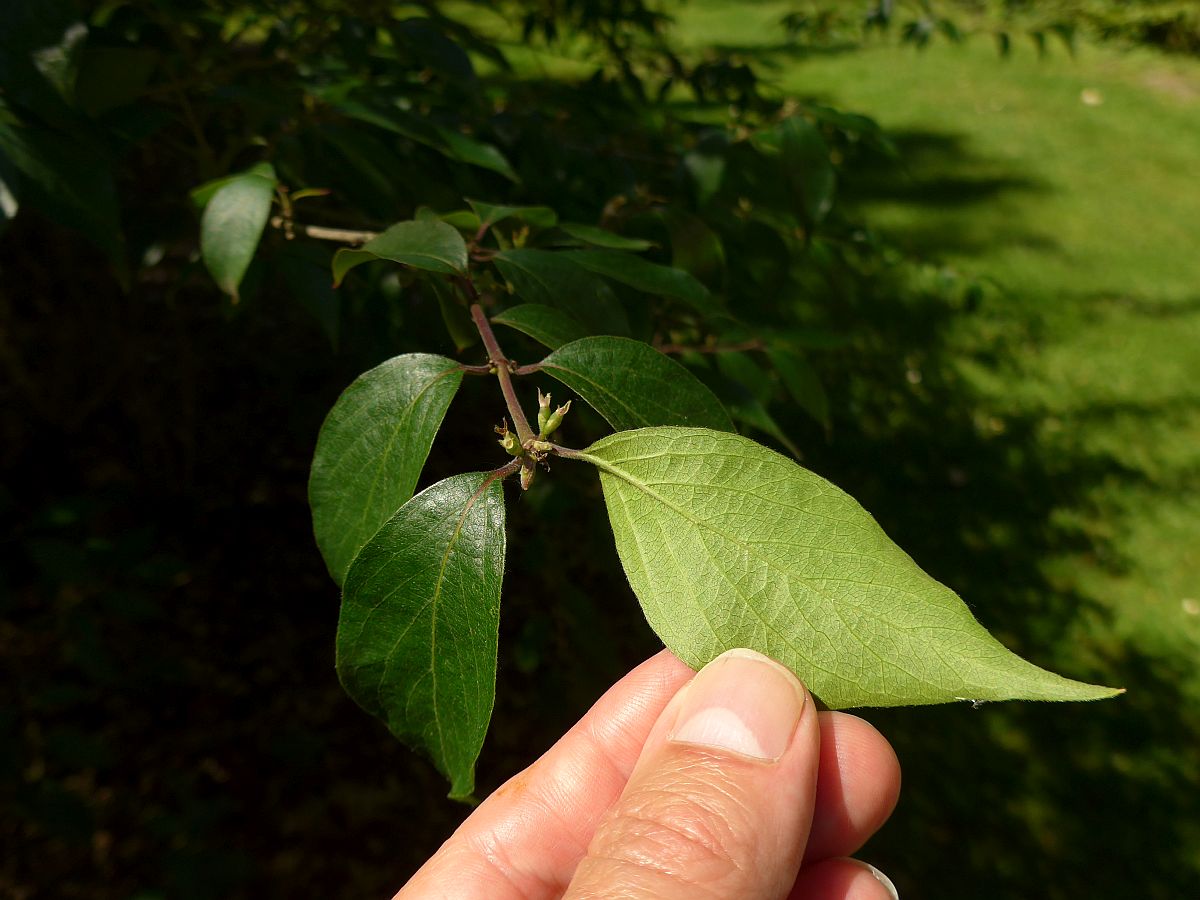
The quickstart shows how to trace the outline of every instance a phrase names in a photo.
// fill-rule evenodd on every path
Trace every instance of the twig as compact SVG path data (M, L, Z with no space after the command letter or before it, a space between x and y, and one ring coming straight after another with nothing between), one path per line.
M490 471L484 485L485 488L494 481L498 479L503 479L515 473L520 469L522 462L522 458L514 458L506 464L494 470Z
M270 221L272 227L290 232L299 232L311 238L354 244L363 244L378 236L377 232L344 229L313 225L305 225L292 222L282 216L273 216Z
M490 363L494 368L511 417L514 422L519 440L522 446L536 438L517 397L512 381L512 363L504 354L500 347L486 315L478 302L473 302L470 309L471 315L487 351ZM477 295L472 284L467 280L468 292L477 300Z

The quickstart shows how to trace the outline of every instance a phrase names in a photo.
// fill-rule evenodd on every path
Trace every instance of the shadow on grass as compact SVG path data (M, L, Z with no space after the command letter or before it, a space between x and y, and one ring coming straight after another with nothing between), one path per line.
M1031 896L1066 899L1082 896L1169 898L1193 894L1200 880L1193 807L1200 780L1200 720L1183 687L1194 678L1192 661L1149 653L1113 638L1109 609L1048 572L1047 561L1067 555L1084 557L1098 567L1117 572L1127 563L1109 537L1095 499L1117 486L1169 491L1182 488L1173 476L1168 484L1085 442L1047 445L1041 410L999 416L956 372L969 353L960 342L966 309L880 280L851 296L822 302L830 326L854 335L852 346L819 360L828 384L834 385L835 435L829 444L799 416L785 426L802 435L808 465L853 494L928 572L960 593L983 623L1015 652L1069 677L1127 687L1128 695L1095 704L1000 704L866 712L896 746L904 766L905 790L898 813L864 854L894 877L902 896L1001 898ZM1095 428L1117 416L1152 420L1200 413L1200 398L1156 401L1084 406L1072 412ZM1008 340L994 334L974 360L1016 380L1029 349L1025 332ZM985 203L1006 191L1039 189L1000 179L970 202ZM1144 297L1122 301L1152 315L1173 315L1176 309Z
M983 156L973 149L965 134L907 129L888 134L899 154L893 159L873 154L864 166L856 167L843 198L853 206L867 209L876 204L907 207L915 213L903 228L883 229L891 241L922 258L941 254L980 255L993 251L997 246L1021 246L1043 251L1056 251L1060 246L1051 229L1042 224L1009 216L999 225L995 217L987 217L983 223L969 216L970 210L991 203L1018 200L1023 196L1050 191L1052 186L1002 161Z

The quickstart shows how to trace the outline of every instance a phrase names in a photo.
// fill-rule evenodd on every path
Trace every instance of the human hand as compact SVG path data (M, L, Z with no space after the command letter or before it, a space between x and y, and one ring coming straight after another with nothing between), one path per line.
M696 674L665 650L624 677L548 752L484 801L399 893L395 900L536 900L620 897L629 900L886 900L896 892L875 870L848 858L890 815L899 794L900 768L890 745L868 722L844 713L817 711L807 691L789 671L757 653L737 649L722 655Z

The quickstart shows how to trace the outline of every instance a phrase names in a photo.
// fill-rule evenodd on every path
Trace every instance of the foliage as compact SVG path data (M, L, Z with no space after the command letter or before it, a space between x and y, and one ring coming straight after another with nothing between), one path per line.
M514 391L512 376L542 371L576 391L617 430L670 425L734 430L730 417L798 452L769 407L792 391L824 419L820 383L803 369L805 335L784 301L800 265L820 276L855 267L845 248L864 238L835 215L835 148L886 144L868 120L764 97L744 71L691 70L658 43L639 56L634 34L655 35L663 20L640 6L568 5L560 12L576 31L592 37L618 67L611 77L601 68L588 84L605 116L576 105L558 123L518 111L523 82L498 77L491 105L470 52L505 72L504 55L467 26L430 6L424 15L395 22L382 6L340 15L275 17L251 4L190 13L153 3L103 8L77 21L68 6L15 5L8 21L55 41L17 59L39 92L13 96L26 116L70 133L108 124L117 140L165 125L144 105L115 125L103 117L139 97L157 66L119 95L98 100L79 91L84 64L129 68L129 52L144 54L166 42L218 41L254 75L257 117L217 147L208 140L221 99L197 110L199 90L217 99L237 72L201 66L185 74L161 63L180 124L191 130L194 167L218 176L195 189L203 261L218 285L236 303L276 201L279 232L348 243L331 258L334 286L365 262L400 263L399 278L427 306L436 302L456 348L470 348L469 315L488 353L476 368L427 354L399 356L370 371L344 394L322 429L310 482L316 534L331 574L346 587L337 666L348 691L403 738L431 753L460 795L467 795L493 703L496 620L504 541L496 482L519 471L525 490L550 457L588 460L602 468L623 562L652 623L669 646L695 666L739 643L781 656L832 706L1010 698L1084 698L1112 693L1079 687L1006 658L955 597L939 587L871 588L901 577L881 533L817 559L846 527L856 533L871 523L852 503L841 511L808 512L815 498L835 490L796 467L746 448L728 458L749 473L784 465L773 480L796 494L800 543L727 535L720 578L732 585L756 582L772 569L809 586L771 598L688 589L686 569L656 571L637 552L644 523L676 550L711 526L713 508L732 520L765 513L752 485L727 495L725 463L680 477L697 509L687 511L601 453L569 450L549 441L571 404L550 412L548 394L534 432ZM624 183L570 191L558 209L479 202L447 209L483 169L493 191L505 180L546 194L549 186L532 178L530 142L557 127L576 140L610 129L615 118L634 127L613 149L631 168ZM513 461L474 481L449 479L407 502L463 372L499 378L516 433L499 430ZM581 334L530 367L518 368L499 350L487 313L531 305L554 309L554 334ZM367 223L399 202L416 215L376 232L302 223L296 204L333 195L345 217ZM36 127L9 112L9 163L47 192L54 185L33 163ZM680 75L698 101L732 97L743 106L726 122L667 101ZM119 272L127 262L99 214L79 199L66 215L107 247ZM554 164L572 188L596 164L570 152ZM946 622L899 641L939 608L954 609L959 635ZM674 471L719 439L701 430L691 452L665 459ZM634 165L625 145L634 142L670 177ZM833 591L835 607L814 619L827 579L854 588ZM552 21L530 13L524 31L556 39ZM260 160L238 174L218 171L255 148ZM664 245L678 266L649 260L635 252ZM275 272L296 268L290 255L267 253ZM568 224L588 207L602 209L599 223ZM773 625L766 632L742 625L748 612ZM657 101L647 100L646 78L658 77ZM923 662L932 653L944 662L938 671Z
M1154 46L1170 52L1200 54L1200 9L1188 0L1056 0L1037 2L1026 0L880 0L860 5L809 0L786 14L780 23L792 37L826 45L866 37L876 33L896 33L901 41L922 48L938 37L958 42L971 34L991 35L1001 53L1007 55L1017 40L1029 40L1039 53L1045 54L1054 40L1072 53L1080 35L1094 40Z
M819 377L831 355L869 326L854 322L862 296L882 296L928 270L899 258L841 204L861 170L887 158L894 146L868 119L773 95L740 60L671 60L656 51L662 24L618 23L623 59L613 58L602 33L581 54L598 73L567 87L504 67L505 40L478 35L431 4L401 30L371 4L279 21L266 4L130 4L82 9L83 38L70 14L44 28L1 28L5 49L42 35L4 58L4 110L0 122L1 229L16 212L15 238L44 215L80 228L109 256L113 272L130 285L184 287L191 302L205 302L197 214L237 174L269 160L277 171L272 209L253 261L222 285L240 301L223 309L231 323L251 322L280 297L302 305L338 347L338 386L402 348L482 360L460 284L379 262L349 271L340 292L330 291L331 250L309 237L354 231L345 253L364 253L363 244L399 218L420 223L438 214L467 242L486 224L491 258L473 261L494 301L490 318L555 349L612 335L665 351L721 402L739 425L782 447L790 440L812 455L829 422L859 415L839 398L832 406ZM555 268L571 289L536 296L537 279L516 287L530 257ZM444 444L427 469L428 479L479 465L478 454ZM603 426L579 403L564 428L590 436ZM956 303L971 296L973 287L951 279L930 289ZM13 4L0 15L28 14L49 22L54 4ZM892 438L882 413L865 429L884 445ZM437 35L467 48L471 74ZM819 428L793 415L795 401L811 412ZM523 360L541 354L514 333ZM578 20L548 38L562 41L585 22ZM626 250L619 267L595 253ZM467 202L466 197L498 197L505 206ZM527 602L510 584L506 604ZM479 7L461 21L490 21ZM185 188L207 184L188 205ZM539 575L531 564L520 569L522 580ZM841 314L842 334L825 330ZM398 476L399 497L413 492ZM546 502L530 492L527 507ZM587 301L569 302L577 287Z

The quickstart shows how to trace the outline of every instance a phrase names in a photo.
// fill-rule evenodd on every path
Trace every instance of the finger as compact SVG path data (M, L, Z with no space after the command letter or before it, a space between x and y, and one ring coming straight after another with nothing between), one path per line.
M896 807L900 789L900 766L894 751L885 738L868 722L855 716L838 712L823 712L818 715L821 735L820 763L816 797L816 812L804 860L806 864L831 857L849 856L859 849L884 822Z
M710 663L673 699L654 727L623 794L601 822L565 898L652 897L661 900L692 898L785 898L795 881L813 817L820 748L818 717L808 692L788 669L751 650L731 650Z
M788 900L899 900L897 891L888 877L873 867L856 860L843 858L835 858L822 861L802 869Z
M534 764L508 781L477 809L399 893L396 898L462 898L466 900L527 900L560 896L585 851L601 815L620 796L649 732L669 701L694 673L669 652L664 650L632 671L611 688L565 736Z

